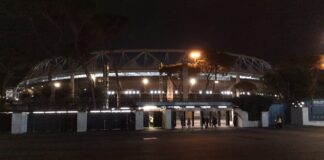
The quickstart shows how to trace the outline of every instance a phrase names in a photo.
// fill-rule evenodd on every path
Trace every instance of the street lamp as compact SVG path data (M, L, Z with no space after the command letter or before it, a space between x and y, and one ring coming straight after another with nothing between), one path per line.
M197 50L193 51L191 51L190 54L190 59L191 57L194 61L195 63L199 57L200 59L201 53L201 52Z

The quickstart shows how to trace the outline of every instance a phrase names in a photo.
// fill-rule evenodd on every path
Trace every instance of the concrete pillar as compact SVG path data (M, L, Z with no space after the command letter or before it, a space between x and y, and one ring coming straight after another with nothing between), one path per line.
M189 88L189 84L188 69L188 64L186 63L184 63L182 69L182 92L183 96L182 94L183 101L187 101L188 100Z
M167 101L173 101L174 95L173 84L171 79L172 78L168 76L167 79Z
M87 130L87 112L78 112L77 117L77 132L86 132Z
M142 111L136 111L135 114L135 130L143 130L144 128L144 112Z
M262 127L269 127L269 113L267 112L262 112L261 114L262 118L261 116L262 123Z
M11 132L13 134L22 134L27 132L28 115L28 113L24 112L22 113L13 113L12 115Z
M163 128L166 129L172 129L172 110L168 109L164 111L163 112Z
M240 109L235 109L235 111L238 115L238 127L249 127L248 113L247 112Z

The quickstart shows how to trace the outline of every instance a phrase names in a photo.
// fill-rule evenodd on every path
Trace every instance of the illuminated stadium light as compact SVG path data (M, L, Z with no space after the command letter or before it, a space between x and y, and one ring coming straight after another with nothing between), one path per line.
M54 111L45 111L45 114L54 114L56 112Z
M149 83L149 80L146 78L143 78L142 82L145 86L146 85Z
M211 106L201 106L202 109L207 109L211 108Z
M141 93L137 90L128 90L124 91L124 94L129 95L134 95L139 94ZM109 93L114 94L116 93L113 91Z
M54 85L55 88L60 88L61 87L61 83L59 82L55 82Z
M166 92L159 90L150 90L150 94L162 94L160 93L164 94Z
M108 91L107 94L110 95L114 95L115 93L115 91Z
M91 110L90 113L100 113L102 111L98 110Z
M224 95L232 95L234 93L231 91L221 91L221 94Z
M190 78L190 81L189 81L191 85L195 85L197 82L198 81L194 78Z
M78 113L78 111L67 111L67 113Z
M219 109L226 109L228 107L226 106L218 106Z
M184 108L191 109L195 108L195 106L187 106Z
M199 57L200 59L201 53L201 52L197 50L193 50L195 51L191 51L190 54L190 58L194 59L195 62Z
M158 107L156 106L145 106L141 108L145 111L154 110L158 109Z
M46 112L40 111L34 111L33 114L44 114Z
M174 106L174 109L181 109L181 107L179 106Z
M113 111L109 110L102 110L99 112L104 113L109 113Z

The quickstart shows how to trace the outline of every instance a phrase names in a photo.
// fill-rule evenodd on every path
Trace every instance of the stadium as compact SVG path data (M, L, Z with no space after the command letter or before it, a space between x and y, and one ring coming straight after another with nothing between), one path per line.
M242 95L263 95L262 77L264 72L271 69L270 63L255 57L225 52L189 50L183 49L121 49L119 50L106 50L93 52L89 58L86 69L71 59L62 57L45 60L34 66L22 82L17 87L14 92L14 98L23 104L21 107L40 114L79 111L84 111L88 113L88 122L91 114L131 113L141 111L143 115L143 127L162 127L166 128L189 127L200 127L216 118L218 126L233 126L238 125L237 118L234 110L236 106L231 103L230 99ZM165 125L165 119L170 119L171 124Z

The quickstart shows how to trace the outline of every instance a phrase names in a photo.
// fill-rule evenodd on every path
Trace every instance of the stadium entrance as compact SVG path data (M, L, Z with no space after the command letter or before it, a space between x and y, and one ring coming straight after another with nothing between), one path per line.
M173 117L174 128L178 129L191 128L200 128L204 129L220 127L232 127L237 126L237 116L235 119L234 110L231 108L227 108L219 109L215 108L205 109L187 109L183 109L175 110L174 113L175 113Z

